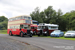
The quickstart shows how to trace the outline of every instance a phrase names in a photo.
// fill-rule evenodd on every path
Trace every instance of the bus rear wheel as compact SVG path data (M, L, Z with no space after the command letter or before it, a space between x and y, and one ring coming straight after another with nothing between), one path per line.
M9 32L9 35L12 36L13 36L12 32Z
M20 37L24 37L23 33L21 31L20 36Z

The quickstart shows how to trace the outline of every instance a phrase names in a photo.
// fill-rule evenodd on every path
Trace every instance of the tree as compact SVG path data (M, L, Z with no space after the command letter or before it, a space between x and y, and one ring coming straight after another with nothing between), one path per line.
M36 9L29 15L31 16L33 20L36 20L41 23L43 22L42 17L41 19L40 14L39 9L40 11L39 7L34 8Z
M47 23L58 24L59 25L59 29L64 31L67 30L75 30L75 23L74 25L75 21L75 11L74 10L66 13L63 15L63 11L62 13L61 9L58 9L57 13L53 8L52 6L48 6L48 8L43 11L40 12L39 10L40 10L38 7L30 14L33 20L36 20L40 23Z
M67 30L75 30L75 23L74 25L75 19L75 11L74 10L69 12L65 13L67 14L62 15L66 18L67 25L66 29L67 27Z
M42 10L42 12L40 12L40 16L42 23L45 22L45 14Z
M8 19L4 16L0 16L0 30L4 30L8 28L7 27Z
M63 16L63 14L61 10L62 9L58 9L57 16L56 14L57 18L56 16L56 21L59 26L59 29L65 31L66 29L66 20Z
M56 11L51 7L53 6L49 6L48 8L44 10L45 14L45 20L46 18L45 23L52 23L56 21L52 20L52 18L53 20L55 16L56 18Z

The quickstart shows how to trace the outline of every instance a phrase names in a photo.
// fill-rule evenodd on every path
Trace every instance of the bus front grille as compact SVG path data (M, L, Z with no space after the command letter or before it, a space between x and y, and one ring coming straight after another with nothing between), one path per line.
M27 34L30 34L30 30L27 30Z

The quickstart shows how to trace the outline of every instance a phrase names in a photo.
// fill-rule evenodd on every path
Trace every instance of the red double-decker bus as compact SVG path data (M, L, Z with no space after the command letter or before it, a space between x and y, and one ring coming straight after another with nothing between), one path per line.
M32 33L33 33L30 28L30 25L32 25L32 20L31 16L23 15L22 16L18 16L10 18L9 19L8 24L8 28L7 32L10 36L15 35L20 35L22 37L25 35L27 35L31 37L32 37Z

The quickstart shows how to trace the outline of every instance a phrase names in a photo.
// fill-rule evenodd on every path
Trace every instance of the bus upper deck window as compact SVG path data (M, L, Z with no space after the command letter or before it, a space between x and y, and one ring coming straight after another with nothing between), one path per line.
M29 20L31 20L31 17L28 17Z
M15 18L13 18L13 21L17 19Z
M21 17L18 17L18 21L20 18Z
M23 19L23 16L21 16L20 19Z
M25 17L24 15L24 19L27 19L26 15Z
M17 16L16 19L17 20L18 20Z

